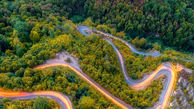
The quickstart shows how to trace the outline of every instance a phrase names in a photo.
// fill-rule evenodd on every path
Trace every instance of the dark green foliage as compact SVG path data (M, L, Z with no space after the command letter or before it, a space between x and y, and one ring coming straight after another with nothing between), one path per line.
M85 20L83 18L82 16L78 16L76 15L71 18L69 19L73 21L71 22L78 23L79 23Z
M143 1L139 1L139 6L136 5L136 3L130 2L126 2L126 0L119 0L115 1L101 0L103 1L95 0L87 0L85 4L84 5L84 10L88 10L85 14L88 16L92 17L95 22L99 23L103 23L111 25L114 27L116 26L119 32L120 31L126 30L124 31L131 36L136 37L136 36L145 37L151 36L152 37L158 37L158 39L162 40L165 45L174 46L178 48L180 51L180 49L189 50L193 51L194 46L193 41L194 40L193 33L193 15L192 13L193 9L191 8L193 4L194 3L189 0L183 0L185 1L179 0L148 0L144 2L146 3L140 3Z
M54 1L50 0L41 2L37 0L33 1L28 1L22 0L18 1L4 2L8 0L2 0L1 3L2 10L0 16L5 16L0 19L0 27L4 25L4 26L0 32L8 35L11 30L14 29L18 31L20 35L19 34L20 41L30 41L28 36L32 27L28 24L34 21L34 19L42 17L42 18L46 18L51 15L58 16L64 16L70 18L73 22L77 23L83 21L83 18L91 17L97 24L107 24L117 28L118 31L123 31L123 30L127 33L126 40L130 34L134 39L136 36L145 37L152 37L154 40L156 36L158 40L162 40L164 44L169 46L173 46L180 50L182 49L187 50L193 51L194 46L193 37L193 11L192 7L193 3L189 0L181 1L183 0L163 0L155 1L157 0L137 1L128 1L124 0L110 1L105 0L101 1L97 0L61 0L63 1L58 0ZM51 37L55 37L54 29L52 29L46 34ZM11 14L15 15L10 18L7 17L12 15ZM9 28L12 24L13 28ZM25 18L30 17L27 19Z
M5 52L6 50L11 48L10 44L9 43L10 41L4 36L0 34L0 55L1 53L1 52Z
M24 49L19 46L17 46L16 49L16 55L20 57L24 54Z
M34 103L33 108L36 109L51 109L50 105L49 107L49 102L43 98L37 98Z
M16 21L15 23L14 21L13 29L17 31L19 34L18 35L19 39L23 42L25 41L29 41L29 37L28 34L29 36L29 31L27 23L22 21Z

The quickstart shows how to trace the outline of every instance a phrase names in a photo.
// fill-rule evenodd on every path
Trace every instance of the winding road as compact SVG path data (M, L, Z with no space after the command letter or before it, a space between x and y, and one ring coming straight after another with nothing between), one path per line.
M36 67L35 69L43 69L48 67L59 66L67 67L74 71L74 72L86 81L91 85L102 94L107 98L117 105L124 109L132 109L132 107L119 99L114 96L107 91L94 81L88 76L79 69L76 68L68 64L58 63L56 61L56 63L41 65Z
M112 34L102 32L96 29L90 29L90 27L86 26L77 26L78 31L84 35L86 36L90 35L88 33L96 32L94 33L96 33L104 36L113 38L119 40L128 46L131 50L131 51L140 55L143 55L148 56L149 55L154 56L158 56L163 55L157 51L145 53L145 52L138 51L133 45L122 39L118 37L111 35Z
M111 44L118 56L122 72L123 72L125 79L129 86L133 88L135 90L139 90L144 89L154 80L163 75L167 76L167 81L165 86L160 97L158 104L156 104L153 108L163 109L167 106L169 98L170 98L172 90L176 80L176 72L181 70L184 68L181 66L173 66L172 64L168 63L164 63L159 66L155 71L151 73L147 76L141 79L137 80L132 80L128 75L125 67L123 58L121 54L115 45L107 38L103 38L110 44ZM63 109L72 109L72 105L68 98L62 94L57 92L49 91L43 91L30 93L26 92L16 92L6 91L2 89L0 89L0 98L7 97L11 99L16 99L21 100L32 99L38 97L38 96L51 98L58 102ZM86 81L102 94L108 99L120 107L124 109L132 109L133 107L127 104L121 100L117 98L111 94L94 81L88 76L79 69L71 65L58 62L53 62L55 63L46 64L35 67L35 69L41 69L54 66L62 66L67 67L71 69L78 75ZM135 53L137 53L141 55L146 55L159 56L162 55L158 52L151 52L147 53L141 52L137 50L130 44L128 42L121 39L115 36L110 35L110 34L99 31L95 29L91 30L89 27L85 26L77 26L78 31L84 35L86 36L90 35L87 33L91 33L94 32L100 35L104 36L118 39L123 42Z
M108 38L103 38L110 44L111 44L117 55L120 63L121 69L124 75L125 79L129 86L135 90L139 90L144 89L154 80L164 75L167 77L167 81L165 86L160 96L159 103L154 106L154 108L158 108L163 109L167 106L169 98L170 98L176 79L177 75L177 71L184 69L184 67L180 65L175 66L169 63L164 63L159 66L155 71L146 76L141 79L137 80L132 80L128 75L124 64L124 60L121 54L117 48L112 42L109 38L113 38L121 41L128 47L132 50L131 51L140 55L145 55L158 56L162 55L157 51L145 53L137 50L133 45L122 39L112 35L111 34L102 32L96 29L90 29L90 27L86 26L77 26L78 31L83 34L87 36L90 35L87 33L91 33L93 32L99 35L101 35L106 37ZM188 70L187 68L186 70Z

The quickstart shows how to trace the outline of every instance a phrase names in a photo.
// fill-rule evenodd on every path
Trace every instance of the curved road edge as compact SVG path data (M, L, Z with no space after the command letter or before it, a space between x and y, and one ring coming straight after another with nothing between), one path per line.
M0 98L4 98L5 97L9 98L13 100L26 100L33 99L39 97L44 97L51 98L57 102L58 104L59 102L60 107L63 109L73 109L71 102L68 97L64 95L61 93L60 93L53 91L39 91L30 93L28 92L13 91L9 91L1 89L0 90Z

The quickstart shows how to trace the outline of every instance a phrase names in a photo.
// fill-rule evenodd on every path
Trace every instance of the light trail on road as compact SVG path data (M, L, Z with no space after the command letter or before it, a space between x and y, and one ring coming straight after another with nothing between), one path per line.
M40 91L29 93L31 92L23 92L19 91L13 92L15 91L9 91L1 89L0 90L0 98L4 98L5 97L9 98L13 100L24 100L33 99L39 97L45 97L54 99L57 103L59 103L61 108L64 109L73 109L72 105L70 101L67 96L64 95L60 93L52 91Z

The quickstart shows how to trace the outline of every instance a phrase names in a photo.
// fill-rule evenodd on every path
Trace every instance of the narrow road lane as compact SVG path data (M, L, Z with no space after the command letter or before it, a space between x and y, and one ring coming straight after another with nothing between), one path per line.
M73 109L72 106L72 105L69 99L64 95L60 93L52 91L40 91L31 93L27 92L23 92L17 91L17 92L2 90L4 89L0 89L0 98L1 98L7 97L13 100L26 100L33 99L39 97L45 97L54 99L57 103L59 103L61 108L64 109Z

